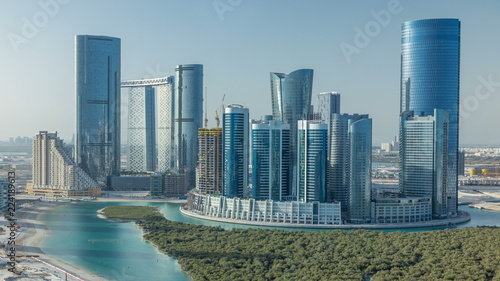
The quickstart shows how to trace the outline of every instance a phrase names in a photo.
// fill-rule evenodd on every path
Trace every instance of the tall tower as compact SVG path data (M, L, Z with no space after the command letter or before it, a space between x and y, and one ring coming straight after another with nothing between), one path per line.
M107 185L107 177L113 175L118 175L120 170L120 39L111 37L86 35L76 35L75 40L75 55L76 63L75 67L76 93L76 133L75 154L77 164L88 174L102 186Z
M137 80L130 80L121 82L121 88L129 88L129 106L128 143L129 147L128 156L129 169L136 172L149 171L167 172L171 167L173 137L172 122L173 118L172 107L173 98L172 93L173 76L169 77Z
M199 149L196 186L198 191L207 194L220 194L222 190L223 172L223 161L222 128L216 128L209 129L205 128L200 128L198 132Z
M290 125L290 160L291 174L289 175L290 188L288 191L291 196L296 190L290 187L297 185L297 174L298 176L296 150L297 152L297 128L298 120L307 120L309 116L309 111L311 107L311 102L313 79L313 69L299 69L288 74L282 73L270 73L273 120L281 121Z
M240 105L233 104L227 106L223 115L223 138L224 164L223 194L228 197L244 197L248 196L248 172L249 150L249 109Z
M411 111L402 114L400 122L400 138L402 141L400 145L400 173L399 180L400 190L403 195L411 197L428 197L432 198L432 215L434 219L442 219L447 217L447 195L446 188L447 184L448 138L448 115L445 110L435 109L433 116L414 116Z
M330 123L331 114L335 113L340 114L340 94L337 92L323 92L317 95L317 99L318 103L316 111L319 113L320 117L326 124Z
M197 164L198 148L198 129L203 127L203 66L199 64L188 64L186 65L177 65L175 69L175 84L174 111L174 158L174 167L178 173L186 174L188 189L194 188L196 180L195 168Z
M460 67L460 21L456 19L427 19L406 22L402 24L401 53L401 107L400 112L413 111L415 115L424 116L432 116L435 108L447 111L449 120L448 141L447 204L448 214L453 215L457 213L457 195L458 153L459 129L458 125L459 119L459 89Z
M263 200L268 199L281 201L289 188L288 175L289 171L290 135L290 124L284 124L280 121L265 121L263 120L258 123L252 124L252 197L257 200Z
M367 223L371 222L371 182L372 148L372 118L363 118L358 120L353 119L349 119L348 124L348 142L349 150L348 154L349 172L349 218L351 223Z
M327 129L327 125L317 121L299 120L298 123L297 142L298 146L297 155L298 170L297 199L300 202L309 202L318 201L321 203L326 202L326 175Z
M328 156L330 156L327 171L327 200L330 202L336 201L341 203L341 207L343 211L347 211L349 206L349 200L350 192L349 185L351 178L350 152L352 145L356 145L356 143L351 142L349 138L352 129L351 124L359 120L367 119L369 118L368 114L341 114L335 113L331 115L330 123L329 148ZM360 155L364 161L371 158L371 150L369 150L369 154Z

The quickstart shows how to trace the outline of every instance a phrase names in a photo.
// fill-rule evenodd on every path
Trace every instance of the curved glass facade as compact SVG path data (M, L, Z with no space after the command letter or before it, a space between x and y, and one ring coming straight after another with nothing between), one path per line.
M188 64L186 65L177 65L175 69L175 81L174 86L175 90L174 105L174 139L175 149L174 147L175 167L179 173L185 173L187 176L188 189L194 188L196 175L195 170L197 164L198 146L198 129L203 127L203 65L199 64Z
M288 191L291 195L294 191L291 187L297 185L297 163L295 150L297 150L297 128L298 120L308 120L311 103L313 79L313 69L299 69L288 74L282 73L270 73L272 102L273 120L281 121L290 125L290 155L292 171L290 175L290 186Z
M120 168L120 48L120 39L111 37L84 35L76 35L75 40L75 52L76 108L76 133L75 154L77 164L89 175L101 185L107 185L107 176L119 174Z
M460 63L460 21L456 19L427 19L402 23L401 52L401 112L413 110L415 115L423 116L434 115L434 109L446 110L449 116L448 157L448 178L447 182L448 212L452 214L457 213L457 173L459 130L458 126L459 118L459 85Z

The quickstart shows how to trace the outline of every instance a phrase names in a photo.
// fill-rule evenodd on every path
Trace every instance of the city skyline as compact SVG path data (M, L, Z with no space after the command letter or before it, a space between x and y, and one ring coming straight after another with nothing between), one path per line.
M271 104L260 105L260 100L266 100L269 95L268 71L310 68L316 70L312 94L337 90L343 94L343 112L356 113L368 113L373 119L374 144L390 141L397 133L399 74L400 24L409 20L432 18L460 18L463 24L462 35L466 39L462 42L461 91L461 144L500 144L500 130L496 130L495 123L488 127L474 125L496 117L494 110L500 105L500 100L495 93L499 90L500 73L495 65L500 59L498 50L499 38L491 35L499 24L490 20L500 3L488 0L481 6L463 1L442 1L433 4L432 11L427 9L428 1L364 1L361 5L340 1L332 3L305 3L297 1L287 1L287 13L281 14L274 11L282 8L280 4L260 1L252 2L245 1L225 12L215 9L212 2L201 4L198 10L188 3L156 3L168 7L169 18L144 21L144 25L152 30L138 35L127 31L137 28L127 22L132 9L124 5L124 12L116 15L96 13L94 22L84 26L79 23L86 12L94 11L94 2L82 3L53 0L59 5L48 12L38 3L9 3L4 17L10 24L0 28L5 35L0 44L0 49L6 55L1 74L5 87L2 96L12 107L0 113L3 119L17 119L4 125L0 135L0 141L16 135L33 137L40 128L59 132L63 139L71 141L74 123L66 121L75 113L70 105L74 102L72 68L72 39L75 34L102 34L122 38L122 80L173 75L175 65L183 63L199 63L205 66L205 84L208 88L208 114L210 124L214 123L213 113L219 106L222 95L227 94L226 103L240 103L251 109L251 118L255 119L271 111ZM168 44L164 39L149 36L147 45L142 44L143 37L190 13L200 17L168 41L183 44ZM272 22L281 21L290 27L278 36L264 29ZM152 7L140 6L132 14L141 18L139 11L148 12ZM356 38L361 40L361 33L369 37L365 45L355 45ZM291 20L299 15L304 15L303 27ZM341 47L354 46L353 54L346 56ZM32 83L11 83L19 81L19 77L29 77ZM265 52L269 45L280 47L275 52ZM101 4L104 11L119 2ZM254 42L269 40L264 49ZM35 15L47 15L47 22L40 22L43 16L33 20ZM256 14L261 22L253 24ZM377 19L386 15L385 21ZM51 71L43 71L49 65ZM211 44L196 44L203 41ZM366 29L373 31L367 35ZM122 109L128 105L122 103Z

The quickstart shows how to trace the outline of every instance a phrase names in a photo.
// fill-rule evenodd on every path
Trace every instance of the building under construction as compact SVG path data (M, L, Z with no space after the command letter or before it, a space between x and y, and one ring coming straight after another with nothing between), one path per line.
M197 190L203 194L220 194L222 189L222 182L223 156L222 145L223 147L222 138L222 128L214 128L210 129L204 128L200 128L198 132L198 161L196 183Z

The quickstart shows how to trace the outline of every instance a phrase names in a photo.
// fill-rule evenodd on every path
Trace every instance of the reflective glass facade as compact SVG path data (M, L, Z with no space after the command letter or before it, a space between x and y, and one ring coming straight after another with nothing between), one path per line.
M298 147L297 155L298 171L297 198L299 202L309 202L318 201L322 203L326 202L326 169L327 147L327 124L319 123L316 121L299 120L298 123L297 141Z
M349 149L348 160L349 166L349 218L351 223L367 223L371 222L371 187L372 141L372 119L366 118L359 120L350 119L348 122L349 131L348 135Z
M187 176L188 189L195 187L195 177L196 179L195 169L197 164L198 146L198 129L203 127L203 66L199 64L189 64L185 65L177 65L175 69L175 78L174 117L174 165L179 173L185 173Z
M273 120L281 121L290 125L290 165L292 169L290 176L290 184L289 193L293 193L296 191L292 187L297 185L297 159L296 155L297 145L297 128L298 120L307 120L309 115L309 111L311 107L311 103L313 79L313 69L299 69L288 74L282 73L270 73L271 87L272 104Z
M446 195L448 150L448 115L446 111L435 109L433 116L413 116L413 112L406 112L401 117L400 126L400 174L399 181L401 193L408 197L425 197L432 198L432 217L435 219L442 219L447 217L447 197Z
M448 155L448 178L447 182L448 212L454 215L457 211L457 174L459 130L458 124L459 120L459 85L460 63L460 21L456 19L427 19L407 22L402 24L401 53L401 112L414 111L414 115L425 116L434 114L434 108L448 111L449 118Z
M329 158L327 170L327 200L330 202L341 202L342 210L347 212L349 203L349 197L350 167L348 160L350 150L348 137L349 133L349 122L354 122L355 121L369 118L367 114L358 115L360 114L343 114L333 113L331 117L329 126L330 130L329 139ZM368 155L363 158L369 157Z
M248 179L249 144L249 110L240 105L229 105L225 110L223 117L223 148L224 156L223 171L224 175L223 184L223 194L228 197L248 197Z
M286 193L289 185L288 180L289 167L290 137L290 126L279 121L270 121L252 125L252 198L259 200L263 200L268 199L281 201Z
M84 35L76 35L75 42L76 119L76 129L75 150L76 162L85 172L103 186L107 185L107 177L111 175L118 175L120 170L120 39L111 37Z

